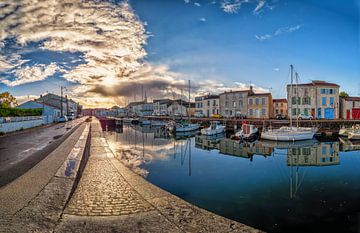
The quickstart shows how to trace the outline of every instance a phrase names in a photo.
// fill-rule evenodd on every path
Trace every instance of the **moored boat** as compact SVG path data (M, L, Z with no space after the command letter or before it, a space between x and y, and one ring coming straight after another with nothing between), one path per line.
M261 137L262 139L278 141L295 141L308 140L313 139L314 135L318 131L316 127L312 128L302 127L282 127L278 129L270 129L265 131L261 133Z
M243 124L242 123L241 130L236 133L232 137L233 139L240 140L250 141L254 140L258 137L259 131L255 126L251 124L245 124L247 123Z
M349 132L348 139L351 140L360 140L360 130L355 130L351 132Z
M220 134L224 132L226 127L222 125L221 125L219 121L211 121L210 124L211 124L210 127L203 129L201 129L201 134L206 135L215 135Z

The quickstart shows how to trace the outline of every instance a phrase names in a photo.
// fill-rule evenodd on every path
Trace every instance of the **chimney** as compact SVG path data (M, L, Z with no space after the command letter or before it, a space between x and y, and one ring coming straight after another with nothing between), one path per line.
M253 93L253 87L254 86L250 85L250 92Z

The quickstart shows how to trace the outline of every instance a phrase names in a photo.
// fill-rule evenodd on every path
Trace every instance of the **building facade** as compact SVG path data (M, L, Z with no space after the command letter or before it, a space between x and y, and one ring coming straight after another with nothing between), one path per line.
M273 112L274 116L280 114L285 117L289 116L288 115L288 106L287 99L273 99Z
M224 117L235 117L246 116L247 114L247 103L248 97L250 94L254 94L252 90L252 88L250 88L250 90L237 91L233 91L225 92L219 95L220 114Z
M195 103L191 103L187 102L183 100L175 100L165 106L167 106L167 112L169 116L189 116L187 115L193 116L195 112Z
M288 115L293 118L297 118L299 114L303 114L306 116L312 116L316 119L339 119L339 85L333 83L329 83L324 81L312 81L311 83L292 85L287 85Z
M268 119L273 117L273 104L272 95L269 93L259 93L257 94L253 93L248 96L248 100L247 107L248 108L247 113L247 118L258 118Z
M343 119L352 120L356 120L360 119L360 97L342 97L344 98L340 98L340 118Z
M16 108L25 109L42 109L43 111L42 115L43 115L45 124L46 123L50 123L57 122L60 116L61 116L61 112L59 108L55 106L52 106L48 104L39 102L32 100L30 101L28 101L17 106Z
M168 115L167 107L171 104L172 100L168 99L159 99L157 100L153 100L153 115L160 116L164 116Z
M195 97L195 113L202 114L206 117L210 117L215 114L220 114L220 109L219 96L217 95L209 95L211 94L203 96Z

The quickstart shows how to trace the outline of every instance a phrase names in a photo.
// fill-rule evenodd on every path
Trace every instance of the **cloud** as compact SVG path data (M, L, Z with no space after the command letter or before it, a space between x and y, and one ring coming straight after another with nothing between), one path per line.
M193 4L198 7L202 6L201 5L200 3L196 2Z
M183 1L187 4L190 3L190 0L185 0Z
M257 5L255 9L253 10L253 14L258 14L262 9L265 5L266 1L264 0L260 0Z
M64 72L64 70L59 67L54 63L52 63L48 65L40 64L33 66L27 66L23 68L19 69L16 70L16 78L15 80L11 80L5 79L6 80L1 80L1 82L11 87L27 83L29 83L43 80L48 77L53 75L57 72Z
M260 41L268 40L272 38L273 37L281 35L287 33L291 33L296 31L303 27L303 25L298 25L294 26L288 27L283 27L278 29L272 34L259 35L255 35L255 38Z
M274 67L273 71L277 72L281 70L279 68L275 68Z
M226 0L226 1L221 2L221 8L222 8L224 12L232 14L237 13L239 9L240 9L243 2L239 0L231 1Z
M208 21L206 19L206 18L203 17L199 19L199 21L204 22Z

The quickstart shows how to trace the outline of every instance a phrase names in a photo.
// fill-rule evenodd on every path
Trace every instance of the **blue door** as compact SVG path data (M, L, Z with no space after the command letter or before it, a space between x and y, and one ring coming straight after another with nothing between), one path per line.
M320 108L318 108L318 111L317 118L321 118L320 119L322 118L322 113L321 115L322 109Z
M325 118L328 119L334 119L334 109L332 108L326 108L325 111Z

